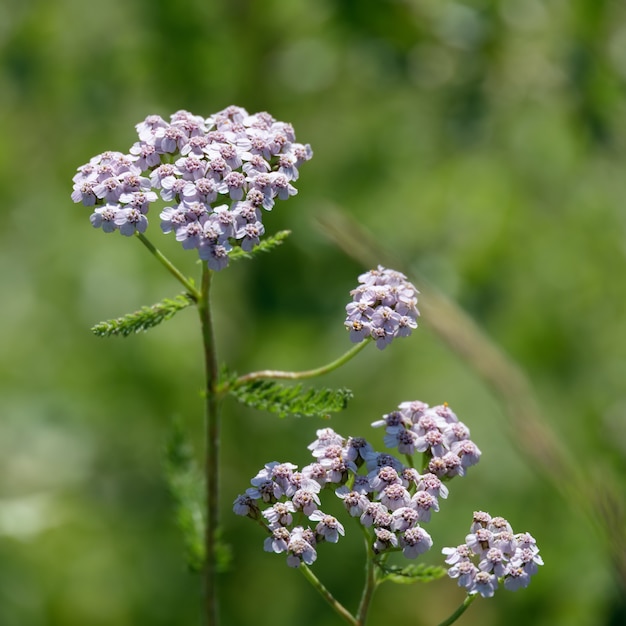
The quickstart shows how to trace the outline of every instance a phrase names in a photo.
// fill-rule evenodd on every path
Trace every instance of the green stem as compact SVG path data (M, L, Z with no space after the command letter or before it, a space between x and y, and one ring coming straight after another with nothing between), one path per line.
M232 385L234 387L259 379L286 379L297 380L317 377L328 373L343 365L359 353L367 345L372 341L368 339L353 347L337 359L328 364L314 369L297 372L291 371L269 370L263 370L243 375L236 379Z
M467 595L463 603L458 607L456 611L452 614L445 620L437 626L449 626L455 622L465 611L478 596L478 594L474 594L472 595Z
M209 296L211 283L212 272L204 265L202 279L202 287L197 305L201 323L205 363L206 386L205 391L205 478L206 500L205 547L205 583L204 588L206 626L217 626L219 619L217 601L217 550L219 467L220 419L220 399L217 392L218 380L218 369Z
M180 282L181 282L191 297L197 302L201 299L202 295L195 287L192 282L179 271L174 264L149 241L142 233L136 232L136 235L141 242L172 275Z
M360 626L361 623L356 620L342 604L337 601L334 597L315 575L309 567L305 564L301 563L298 569L302 572L305 577L340 617L353 626Z
M374 592L377 586L375 570L374 556L372 552L370 535L366 533L366 571L365 582L362 595L357 613L357 626L364 626L366 622L368 612L370 607Z

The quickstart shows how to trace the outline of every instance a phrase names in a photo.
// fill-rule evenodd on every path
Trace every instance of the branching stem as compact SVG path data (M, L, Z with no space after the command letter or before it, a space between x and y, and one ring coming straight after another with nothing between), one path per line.
M295 371L263 370L240 376L232 383L233 388L249 382L261 379L282 379L299 380L317 377L331 372L347 362L355 356L371 342L371 337L353 347L337 359L323 366L314 369L296 372Z
M200 319L205 367L205 452L204 474L205 480L206 510L205 532L204 613L206 626L218 626L219 618L217 595L217 534L219 523L219 463L221 395L218 388L218 379L219 375L210 302L210 294L212 271L204 264L203 269L201 289L197 289L191 280L184 276L172 262L141 233L137 232L137 237L150 252L185 288L197 307Z
M155 257L185 288L194 301L197 302L201 299L202 295L188 278L184 276L168 258L157 248L150 241L146 236L136 231L136 235L141 242Z
M358 622L342 604L338 602L326 587L321 582L307 565L303 563L301 563L298 569L302 572L305 577L337 614L345 620L349 624L353 626L360 626L361 622Z
M478 596L477 594L467 596L462 604L458 607L456 611L452 614L445 620L437 626L449 626L455 622L465 611Z
M369 533L365 533L366 561L366 570L365 581L361 598L357 614L357 626L365 626L368 613L370 607L374 592L376 590L377 584L374 557L371 546L371 540Z

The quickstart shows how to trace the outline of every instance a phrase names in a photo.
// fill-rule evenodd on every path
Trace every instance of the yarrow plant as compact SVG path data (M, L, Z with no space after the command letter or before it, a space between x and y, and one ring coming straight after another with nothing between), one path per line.
M262 370L239 375L217 362L210 291L214 277L232 262L281 245L288 232L266 236L262 214L297 193L295 186L300 166L313 157L310 145L296 142L293 127L264 112L251 115L242 107L232 106L205 118L180 110L167 121L155 114L136 125L138 139L126 153L106 151L79 168L74 180L72 200L91 208L90 223L102 231L136 238L184 288L183 293L115 319L99 323L91 330L99 336L126 336L158 325L189 305L197 308L204 351L205 385L203 392L205 421L204 461L201 472L182 428L174 427L166 451L166 470L191 569L203 572L205 622L210 626L219 624L217 578L224 561L219 537L220 427L223 400L229 395L249 406L283 415L325 416L345 408L352 394L348 389L304 388L300 381L325 375L351 360L371 342L383 350L398 337L408 337L418 325L418 291L403 273L380 266L358 276L358 286L351 290L344 325L354 346L324 366L304 371ZM527 533L514 534L507 520L478 511L463 545L442 550L447 566L392 563L392 555L414 562L434 546L427 528L449 494L448 482L463 475L482 458L480 449L470 438L470 430L445 403L432 407L421 401L408 401L371 423L374 428L384 428L382 453L363 437L343 436L330 427L317 429L317 437L308 447L311 456L302 468L290 462L267 462L251 481L251 486L234 500L233 513L251 518L264 529L263 550L285 556L288 567L299 569L337 614L353 626L365 624L375 589L384 581L425 582L448 575L467 591L466 600L440 626L453 623L477 596L492 597L500 584L510 590L526 587L542 562L534 538ZM337 543L356 525L365 538L365 581L360 603L354 615L336 599L313 572L320 543ZM151 206L159 206L160 231L173 234L184 249L194 250L203 262L198 282L174 265L147 237ZM345 520L325 512L332 500L341 504Z

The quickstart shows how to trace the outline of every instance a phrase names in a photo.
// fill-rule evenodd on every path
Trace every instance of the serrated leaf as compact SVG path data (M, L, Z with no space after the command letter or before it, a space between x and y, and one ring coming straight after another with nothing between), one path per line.
M286 386L272 381L258 380L249 383L231 388L229 392L241 402L256 409L277 413L281 418L287 415L302 416L326 416L330 413L340 411L346 408L348 400L352 397L352 392L346 388L337 390L309 388L305 389L300 385Z
M126 337L131 334L147 330L174 316L178 312L192 304L193 300L186 294L181 294L173 298L164 300L151 306L143 307L139 310L115 319L104 321L96 325L91 329L94 334L100 337L105 337L119 335Z
M430 582L444 577L447 573L446 568L439 566L435 566L423 564L400 566L386 565L381 567L383 574L381 578L384 581L389 581L401 584L413 584L419 582Z
M230 387L236 383L237 377L237 373L224 364L222 364L219 369L218 376L218 386L223 387Z
M259 244L250 251L245 251L238 247L233 248L229 253L229 258L232 260L238 260L244 258L249 259L259 253L268 252L282 244L285 239L291 234L291 231L284 230L260 240Z
M170 431L165 448L165 475L170 492L173 498L177 525L182 533L187 563L191 571L198 572L202 570L205 556L204 537L205 523L204 514L205 506L204 483L201 473L194 458L191 446L179 422L174 422Z

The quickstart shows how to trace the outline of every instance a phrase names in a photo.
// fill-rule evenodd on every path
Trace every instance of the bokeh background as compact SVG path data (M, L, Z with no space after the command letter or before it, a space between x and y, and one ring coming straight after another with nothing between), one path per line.
M581 476L607 482L618 496L602 510L570 473L540 462L544 441L519 440L508 409L469 363L435 331L436 306L414 334L380 353L372 347L323 383L352 388L355 400L329 424L343 434L363 435L382 447L382 434L368 426L403 400L447 401L469 427L484 456L465 479L451 483L451 495L429 527L437 545L426 560L436 564L440 547L462 543L475 508L506 516L517 530L535 535L546 563L528 590L476 602L459 623L470 625L614 626L625 623L624 586L614 567L622 552L619 497L626 491L626 216L626 5L619 0L185 0L177 3L160 0L4 0L0 6L0 180L2 227L0 235L0 624L4 626L198 625L199 579L187 572L162 470L162 448L172 419L180 418L201 452L201 358L197 321L191 308L150 333L124 339L96 339L89 327L180 291L137 241L91 229L88 209L70 202L71 179L77 167L105 149L126 151L135 140L134 125L153 112L165 117L181 108L206 116L233 103L293 123L300 141L311 143L316 157L302 168L298 195L267 216L267 230L291 229L294 235L272 255L236 264L216 278L215 300L220 357L240 372L261 368L303 369L322 364L349 348L342 311L363 265L333 243L319 223L331 211L346 214L386 249L464 309L527 375L537 395L544 425L574 460ZM222 612L225 626L340 624L298 572L285 567L284 557L263 553L261 530L231 513L231 502L266 461L308 462L307 445L326 421L281 419L228 403L224 418L222 504L225 537L233 557L223 581ZM454 581L445 579L426 586L381 586L375 598L370 624L401 623L428 626L439 623L464 598ZM336 546L323 546L314 569L351 609L359 602L363 548L355 532ZM153 239L192 274L195 259L160 234L153 219ZM607 510L618 527L607 537Z

